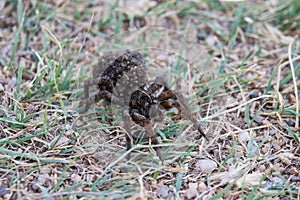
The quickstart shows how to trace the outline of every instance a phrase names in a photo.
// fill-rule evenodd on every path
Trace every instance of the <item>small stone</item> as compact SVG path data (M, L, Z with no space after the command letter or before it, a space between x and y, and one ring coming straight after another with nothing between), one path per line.
M47 167L44 167L40 169L40 173L43 174L51 174L51 168Z
M7 86L10 86L8 87L13 88L16 84L16 79L17 78L13 77L12 78L7 80Z
M212 171L217 168L217 166L216 162L215 162L211 160L205 159L201 159L200 161L199 159L195 165L196 169L200 169L203 173L208 173Z
M187 196L188 199L192 199L192 198L196 197L196 196L198 193L197 189L198 185L197 183L189 183L189 187L186 192Z
M217 40L216 36L212 36L210 35L206 37L205 40L207 44L210 48L213 48Z
M240 141L245 142L249 140L250 139L249 132L243 132L239 133L238 137Z
M39 185L44 185L47 179L51 179L50 178L48 174L42 174L38 177L38 181Z
M292 176L290 180L293 182L297 182L300 181L300 177L296 176Z
M206 34L204 31L199 30L197 33L196 37L198 41L203 40L205 39L207 35Z
M272 183L274 182L267 180L263 183L263 187L265 187L263 188L270 187L274 184Z
M0 92L3 92L4 90L3 83L0 82Z
M28 181L32 181L34 179L34 175L33 177L32 175L27 178Z
M198 186L198 188L199 192L203 192L207 190L207 185L203 182L201 182Z
M265 172L266 168L264 165L262 165L257 169L261 172Z
M278 163L276 163L273 167L274 171L278 171L281 172L285 171L285 168L283 167Z
M273 147L272 145L273 149L275 149L277 151L281 150L281 146L277 143L279 142L274 142Z
M282 178L281 180L279 177L273 177L273 182L279 184L283 184Z
M295 121L291 119L290 118L287 122L288 126L295 126Z
M9 191L4 187L0 186L0 197L4 197L5 195L9 194Z
M290 197L286 196L285 196L280 199L281 200L290 200Z
M88 174L86 178L86 181L93 182L98 178L94 175L90 174Z
M35 54L37 53L32 53L31 56L32 61L37 62L39 61L39 59L37 55Z
M174 194L171 192L169 192L167 199L168 200L174 200Z
M169 191L169 187L165 185L161 186L157 191L157 196L160 198L164 198L168 197Z
M262 153L264 154L268 153L268 152L270 149L271 148L269 143L265 144L261 149Z
M81 181L81 177L77 174L72 174L71 176L71 180L75 183L77 183Z
M39 191L40 188L37 184L36 180L34 180L31 186L32 190L36 192Z
M249 95L250 99L257 98L259 96L258 92L254 92Z
M235 152L237 157L241 157L244 156L244 147L241 145L237 145L235 149ZM255 154L255 147L252 147L249 152L249 153L254 154Z
M255 115L254 121L258 123L262 123L264 119L264 118L259 115L257 115L256 117Z
M294 174L292 175L299 176L300 174L300 173L296 167L293 167L289 170L289 174Z
M290 165L292 162L293 157L294 159L294 155L290 153L280 153L278 156L278 157L280 160L282 162L287 165Z
M156 60L160 61L161 62L167 62L168 58L169 57L165 54L159 54L156 56Z
M6 113L2 110L0 110L0 117L3 117L5 114Z

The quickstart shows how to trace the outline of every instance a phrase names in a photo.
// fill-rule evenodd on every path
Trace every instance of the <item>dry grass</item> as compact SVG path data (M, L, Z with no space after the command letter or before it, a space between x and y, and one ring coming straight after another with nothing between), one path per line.
M113 1L42 1L29 1L13 0L0 3L0 157L0 198L13 199L192 199L300 199L300 159L299 108L300 44L297 37L300 32L300 5L297 0L287 2L267 1L236 2L219 1L157 1L119 1L119 4ZM131 151L131 159L126 161L125 133L117 113L103 102L94 105L88 113L79 114L77 108L78 98L82 97L82 84L91 74L92 69L97 63L100 55L123 48L138 49L145 55L151 78L162 73L167 74L171 85L178 78L182 79L181 88L191 107L209 138L208 142L196 135L191 124L185 117L179 118L174 110L165 113L164 123L157 124L156 131L161 142L164 159L163 164L157 157L149 141L138 139ZM123 33L127 30L135 30L134 25L140 28L143 24L166 29L144 29ZM132 129L139 134L142 129L134 124ZM193 38L185 43L180 42L187 36ZM160 48L155 50L148 50L149 46ZM167 50L175 53L166 54Z

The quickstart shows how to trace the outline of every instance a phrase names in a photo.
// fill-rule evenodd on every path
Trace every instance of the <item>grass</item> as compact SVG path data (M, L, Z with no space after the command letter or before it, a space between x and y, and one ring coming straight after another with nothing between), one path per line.
M166 198L162 192L163 186L167 186L169 195L178 199L232 199L257 199L280 198L299 199L299 173L300 166L299 139L299 40L299 4L296 0L274 4L246 2L237 3L218 1L206 1L195 3L176 0L163 2L141 15L136 16L123 10L118 1L49 3L40 1L32 2L15 0L6 2L0 13L5 17L0 19L0 55L0 82L5 90L1 91L0 122L0 189L5 189L5 198L21 199L26 197L52 199L88 198L99 199L135 199ZM114 51L127 48L138 49L145 56L151 79L164 69L171 87L179 78L184 79L182 88L194 94L186 97L189 106L207 134L209 141L197 137L190 121L185 118L174 118L175 109L165 112L163 123L158 123L156 129L165 162L159 160L151 143L140 135L133 147L130 160L126 160L125 139L125 130L118 121L118 110L114 110L103 102L93 105L89 113L78 114L78 103L83 97L83 82L91 76L92 69L105 51ZM148 25L165 28L139 29L140 33L131 38L136 31L128 32L122 20L129 19L129 24L140 18L146 19ZM215 163L217 167L209 171L202 171L197 164L200 159ZM189 183L198 183L196 194L190 189ZM141 131L137 125L133 125L133 133ZM166 51L175 51L175 54L164 56ZM203 68L192 68L187 62ZM138 4L129 4L137 9ZM155 50L148 47L160 47ZM198 44L196 40L199 31ZM202 49L208 53L202 54Z

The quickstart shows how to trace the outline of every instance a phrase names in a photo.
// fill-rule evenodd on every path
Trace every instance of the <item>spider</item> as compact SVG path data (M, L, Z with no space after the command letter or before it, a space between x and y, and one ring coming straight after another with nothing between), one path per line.
M116 58L112 55L104 56L100 58L98 66L93 69L93 78L85 81L84 86L84 95L87 100L89 97L89 86L97 84L99 91L95 98L95 102L103 98L118 105L128 105L129 99L128 92L133 91L141 85L145 83L147 80L145 68L145 62L141 54L137 52L126 51L126 52ZM87 103L85 110L89 108L90 104ZM91 103L94 99L89 99L88 102Z
M93 79L87 80L84 85L85 98L88 99L85 110L87 110L93 101L97 101L101 99L105 99L115 104L124 108L122 115L126 132L126 148L128 152L132 148L131 131L130 121L133 121L140 126L145 128L146 132L154 145L158 144L157 136L153 128L153 124L151 121L157 115L161 116L161 108L168 109L176 107L179 113L183 113L187 118L193 122L195 130L196 128L200 134L207 139L196 118L192 115L184 101L184 97L177 92L173 91L167 87L165 82L162 77L158 77L153 81L149 81L147 78L145 68L145 62L143 56L137 52L127 51L115 59L111 56L101 58L99 62L99 66L93 70ZM99 91L94 99L89 99L89 85L97 84ZM160 149L157 147L154 148L158 157L162 160ZM104 70L99 78L96 77L100 74L101 70ZM130 156L129 152L127 158L131 157Z

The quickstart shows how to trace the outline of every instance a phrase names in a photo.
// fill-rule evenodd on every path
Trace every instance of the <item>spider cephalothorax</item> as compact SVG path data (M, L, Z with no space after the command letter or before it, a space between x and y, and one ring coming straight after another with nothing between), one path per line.
M134 122L142 126L145 126L149 124L151 119L156 116L161 114L160 108L169 109L173 107L177 108L180 113L181 110L180 105L174 92L167 87L164 82L159 81L155 80L157 81L152 81L143 85L137 90L132 93L129 103L129 113Z
M192 114L189 110L186 104L182 95L172 90L167 87L165 82L162 77L156 77L155 81L151 81L147 83L142 86L137 90L132 93L129 103L129 112L130 116L135 123L143 127L152 126L151 120L162 121L162 109L168 110L169 109L175 107L177 108L179 114L182 113L190 120L194 123L194 128L197 129L200 134L207 139L196 118ZM156 139L152 138L155 143ZM153 135L153 131L150 131Z

